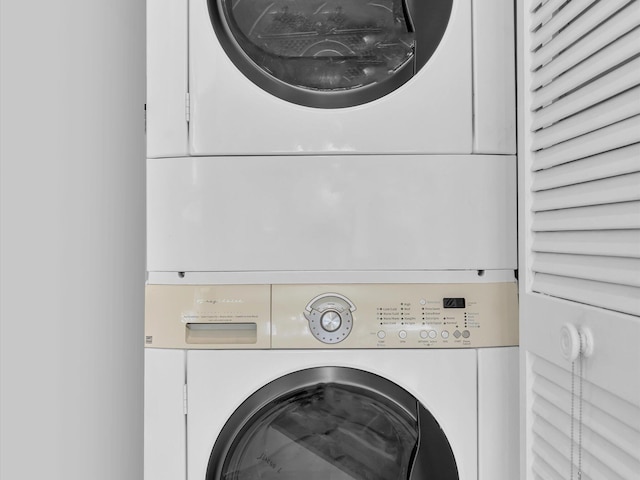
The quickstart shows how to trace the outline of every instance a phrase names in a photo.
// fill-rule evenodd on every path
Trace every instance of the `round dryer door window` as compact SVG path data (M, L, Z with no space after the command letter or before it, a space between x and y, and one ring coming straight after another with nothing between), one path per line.
M376 375L356 369L337 367L323 367L299 371L283 377L257 391L239 407L225 425L212 450L205 480L253 480L257 479L306 480L381 480L398 479L421 480L428 478L443 480L459 480L456 463L446 436L432 415L408 392L392 382Z
M214 30L227 55L242 72L257 85L275 96L297 104L319 108L336 108L353 106L373 101L395 90L412 78L428 61L441 41L449 21L453 0L208 0L209 11Z

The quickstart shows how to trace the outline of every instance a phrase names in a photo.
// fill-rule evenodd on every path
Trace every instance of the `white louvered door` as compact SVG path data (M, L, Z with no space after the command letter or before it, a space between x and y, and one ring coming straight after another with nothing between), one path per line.
M640 480L640 0L528 0L518 3L519 53L519 211L522 396L522 479ZM570 333L589 337L573 362L562 354L572 345Z

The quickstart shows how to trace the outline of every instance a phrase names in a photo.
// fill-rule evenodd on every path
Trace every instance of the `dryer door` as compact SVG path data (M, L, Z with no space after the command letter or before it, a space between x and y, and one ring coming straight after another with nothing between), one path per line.
M453 0L381 0L374 2L367 0L208 0L211 22L221 44L229 57L246 76L263 89L280 98L302 105L323 108L335 108L359 105L384 96L405 83L425 65L442 39L450 17Z
M259 478L321 480L375 480L436 478L440 480L459 480L456 463L446 436L432 415L408 392L392 382L371 373L345 367L321 367L296 372L280 378L257 391L234 412L217 439L209 460L206 480L246 480Z

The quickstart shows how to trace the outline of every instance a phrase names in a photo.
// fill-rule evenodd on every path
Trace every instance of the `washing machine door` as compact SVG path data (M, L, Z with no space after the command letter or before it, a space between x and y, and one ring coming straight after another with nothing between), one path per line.
M344 367L323 367L299 371L280 378L257 391L236 410L222 430L211 453L205 480L249 480L262 479L307 480L382 480L398 479L421 480L431 478L441 480L459 480L456 463L446 436L434 418L413 396L393 382L368 372Z
M363 104L384 96L407 82L426 64L443 37L450 17L453 0L306 0L208 0L209 12L213 29L230 59L253 82L273 95L297 104L320 108L338 108Z

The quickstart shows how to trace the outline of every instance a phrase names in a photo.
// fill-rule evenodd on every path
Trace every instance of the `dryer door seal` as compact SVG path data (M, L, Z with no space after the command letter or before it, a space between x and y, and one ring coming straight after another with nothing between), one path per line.
M363 480L413 479L436 478L443 480L459 480L456 463L445 435L432 415L408 392L392 382L369 372L343 367L319 367L286 375L257 391L236 410L223 429L211 453L206 480L247 480L257 478Z
M214 31L228 56L241 71L258 86L278 97L297 104L319 108L338 108L363 104L384 96L404 84L426 64L443 37L452 10L452 0L382 0L374 2L367 0L330 1L322 0L208 0L209 12Z

